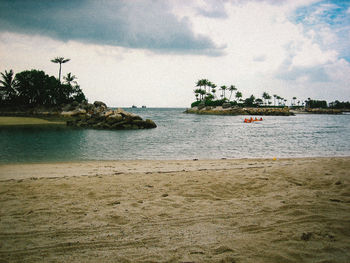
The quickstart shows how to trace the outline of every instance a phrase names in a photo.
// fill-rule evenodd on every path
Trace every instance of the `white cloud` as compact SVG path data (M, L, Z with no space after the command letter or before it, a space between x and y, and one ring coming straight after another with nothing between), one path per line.
M334 32L327 28L320 32L291 21L290 17L292 10L306 2L285 1L277 5L259 1L223 2L216 12L225 8L225 17L221 19L198 12L198 8L211 12L210 5L207 1L203 2L174 1L172 8L178 19L188 19L194 33L208 36L218 45L226 45L225 56L213 57L194 55L155 53L142 49L125 48L93 44L85 44L74 41L65 42L53 40L47 37L22 35L11 33L0 33L0 71L13 68L16 72L30 68L42 69L51 75L57 75L57 64L50 63L50 59L56 56L70 57L71 61L63 66L63 74L70 72L77 76L83 90L91 101L102 100L111 106L121 106L142 105L162 107L188 107L194 98L193 91L195 82L201 78L207 78L219 86L235 84L245 97L251 95L260 96L265 90L271 94L277 94L288 99L295 96L302 100L310 97L331 100L349 100L350 66L346 60L339 58L337 46L332 44ZM320 40L319 34L324 34Z

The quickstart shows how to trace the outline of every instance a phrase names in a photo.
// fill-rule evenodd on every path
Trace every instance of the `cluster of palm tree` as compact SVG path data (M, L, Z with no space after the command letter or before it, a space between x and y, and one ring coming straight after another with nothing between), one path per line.
M291 106L299 106L297 107L302 106L306 105L304 103L304 102L299 101L301 100L296 101L297 99L297 97L293 97L291 102Z
M275 94L271 96L267 92L263 92L262 97L257 99L253 94L245 99L242 99L242 92L238 91L235 85L225 86L225 85L218 87L221 92L219 96L217 96L217 85L206 79L201 79L196 82L196 87L194 91L197 103L196 101L195 105L202 101L206 103L213 101L222 103L229 102L237 105L260 106L278 106L286 106L287 99L284 98ZM304 106L304 102L298 101L296 97L293 97L291 101L291 106ZM229 91L228 97L226 97L227 91ZM235 99L231 101L233 94ZM273 97L273 102L271 101Z
M217 89L216 91L217 85L206 79L201 79L196 82L196 87L194 91L196 100L191 106L196 106L200 103L204 102L205 105L214 106L222 105L223 103L228 102L232 104L230 105L247 106L253 107L260 106L270 106L281 107L285 107L288 100L276 94L270 95L266 92L263 93L261 98L256 98L253 94L242 100L242 92L238 91L235 85L225 86L225 85L218 87L221 92L219 96L216 95ZM327 102L323 100L313 100L310 98L304 101L300 100L297 100L297 97L293 97L290 101L290 106L294 108L302 107L321 108L327 108ZM342 102L337 101L329 103L330 107L337 108L349 108L350 102ZM229 91L229 95L227 99L226 95L226 91ZM234 94L235 100L232 101L230 100Z
M196 87L200 87L194 90L195 96L197 101L210 100L217 100L219 99L217 95L216 96L217 89L216 91L217 85L206 79L201 79L196 82ZM223 85L218 88L222 91L221 92L220 96L221 100L226 100L230 101L233 94L235 91L235 98L238 100L242 98L242 93L238 91L235 85L231 85L228 87L224 85ZM226 91L227 89L230 93L229 97L227 100L226 95ZM201 88L204 87L203 89Z
M87 99L77 83L75 76L70 73L63 77L64 81L61 84L61 65L69 61L69 59L65 59L61 57L56 57L52 62L60 64L59 71L59 75L58 79L52 76L47 75L44 71L37 70L23 71L16 74L12 70L1 73L2 80L0 80L0 97L1 105L16 106L27 106L50 105L58 105L68 103L75 101L81 102Z
M273 95L274 99L274 106L276 106L276 99L277 101L277 106L284 106L286 104L287 100L282 97L279 96L275 94Z

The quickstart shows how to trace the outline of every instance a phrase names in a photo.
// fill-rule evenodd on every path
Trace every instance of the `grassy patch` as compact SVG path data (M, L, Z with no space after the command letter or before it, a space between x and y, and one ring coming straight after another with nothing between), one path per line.
M0 126L6 126L25 125L65 125L66 123L67 122L61 121L51 121L39 118L29 117L0 117Z

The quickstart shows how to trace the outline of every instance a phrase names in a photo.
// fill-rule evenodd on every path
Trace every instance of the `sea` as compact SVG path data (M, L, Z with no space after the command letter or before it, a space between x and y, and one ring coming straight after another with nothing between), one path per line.
M125 110L138 114L144 119L148 118L154 120L158 127L154 129L136 130L100 130L65 127L49 127L45 126L25 127L0 127L0 163L22 163L55 162L101 160L177 160L200 159L244 158L322 157L350 156L350 114L334 115L301 114L294 116L263 116L263 121L251 123L244 123L244 118L251 116L223 116L184 114L184 108L124 108Z

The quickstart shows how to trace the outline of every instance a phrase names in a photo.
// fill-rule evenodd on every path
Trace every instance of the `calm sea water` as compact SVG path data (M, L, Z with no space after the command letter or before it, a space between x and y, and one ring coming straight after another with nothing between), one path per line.
M271 116L265 116L263 122L249 124L243 123L244 116L211 116L184 114L184 109L170 109L149 108L145 109L125 109L140 115L144 118L151 118L159 126L155 129L146 130L114 131L70 128L14 127L0 128L0 163L93 160L151 159L182 159L268 157L350 156L350 115L300 115L287 117Z

